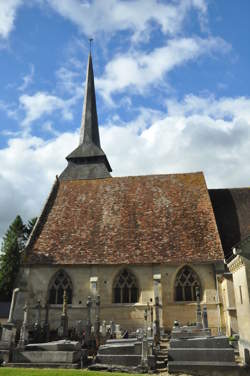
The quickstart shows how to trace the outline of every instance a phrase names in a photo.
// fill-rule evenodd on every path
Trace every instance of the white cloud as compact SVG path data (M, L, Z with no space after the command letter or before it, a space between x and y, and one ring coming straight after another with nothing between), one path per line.
M39 138L35 137L21 138L14 138L10 140L7 147L0 150L0 158L2 167L0 173L0 189L2 193L0 196L0 236L6 231L9 224L13 221L18 213L26 220L38 215L55 178L56 174L60 174L66 164L65 157L75 146L78 138L76 134L66 133L46 142Z
M95 0L91 1L71 0L46 0L44 1L57 12L77 25L82 32L90 37L99 32L112 33L117 31L128 30L133 31L133 40L145 39L147 33L150 29L150 22L154 21L159 25L163 33L175 34L181 29L183 21L187 13L190 9L194 9L204 17L207 9L205 0L182 0L171 3L161 2L157 0L136 0L132 1L110 0Z
M29 126L33 121L40 119L44 115L49 115L56 111L60 111L62 115L65 120L72 120L73 116L71 108L75 103L78 98L74 97L66 100L50 94L45 92L38 92L33 95L29 95L23 94L25 95L20 96L19 100L21 107L25 112L25 117L21 124L24 126Z
M1 0L0 3L0 37L4 38L6 39L14 27L14 23L18 7L23 3L23 0Z
M30 72L22 78L23 82L22 83L18 88L19 91L23 91L26 90L29 85L33 82L34 74L34 66L32 63L30 67Z
M207 183L210 188L215 187L249 186L250 180L250 168L248 162L250 158L250 98L221 98L217 100L212 96L207 98L188 96L180 102L168 101L168 114L142 108L140 115L130 123L126 125L108 125L100 127L102 146L107 155L113 169L113 176L119 176L161 173L173 173L197 171L204 171ZM1 168L0 173L0 189L2 193L0 197L0 237L18 213L27 219L39 214L43 203L50 189L56 174L60 174L66 164L65 157L78 145L78 133L74 132L61 134L46 142L40 138L29 136L25 138L14 138L10 140L8 146L0 151ZM121 119L116 119L119 124ZM47 124L48 129L52 126Z
M70 69L65 66L61 66L56 72L56 75L58 83L57 84L59 88L68 93L72 95L76 93L76 91L81 91L81 95L82 93L82 89L79 85L79 78L83 78L80 75L80 69L77 71ZM83 63L82 65L81 63L81 69L82 67Z
M103 77L96 79L96 86L107 101L111 101L111 93L122 91L129 87L133 87L133 91L137 90L141 93L150 85L158 85L163 81L164 75L178 66L190 60L194 60L200 56L206 54L218 52L222 53L228 51L230 46L221 39L212 37L207 39L195 38L188 38L174 39L170 40L166 46L156 49L149 53L141 52L133 52L117 56L106 65Z

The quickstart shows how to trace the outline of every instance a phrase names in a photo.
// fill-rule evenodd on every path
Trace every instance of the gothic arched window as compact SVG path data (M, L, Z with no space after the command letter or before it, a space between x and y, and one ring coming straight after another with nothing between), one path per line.
M125 269L123 269L116 278L114 282L113 289L113 302L116 303L134 303L138 302L139 292L138 285L135 276L129 271Z
M178 301L195 301L196 299L196 290L195 292L196 287L199 287L200 291L200 295L201 293L201 288L199 280L197 275L190 267L186 266L185 266L178 272L175 283L175 300Z
M49 299L49 304L63 304L64 289L66 292L67 298L67 302L68 304L72 304L72 283L70 278L67 273L63 270L59 270L52 279L49 285L48 297Z

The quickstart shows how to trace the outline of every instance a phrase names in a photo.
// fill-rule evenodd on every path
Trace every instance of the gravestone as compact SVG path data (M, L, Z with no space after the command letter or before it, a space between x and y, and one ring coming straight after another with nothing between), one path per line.
M12 322L16 324L17 323L21 324L23 321L23 308L25 304L28 300L28 292L20 289L15 289L16 291L13 297L14 298L13 305L13 307L11 303L12 308L11 306L10 313Z
M95 317L94 330L96 342L98 348L100 341L100 296L98 295L95 300Z
M68 322L67 305L67 297L66 290L64 290L63 301L63 308L61 318L61 324L60 333L62 338L64 339L68 338Z
M56 341L47 343L42 343L30 344L26 346L25 351L22 349L14 350L13 352L11 366L17 366L37 368L79 368L80 363L86 364L87 360L87 350L82 350L80 342L74 341L65 340Z
M141 338L115 339L108 340L105 344L100 346L96 358L96 364L95 364L89 368L94 369L104 369L104 368L112 370L117 368L117 369L129 372L134 371L140 372L144 372L150 370L154 370L156 365L156 358L153 352L153 341L152 337L149 339L144 338L145 341L143 343L143 330L141 330L140 333Z
M205 305L203 308L202 315L202 319L203 327L204 329L208 329L208 319L207 312L207 308Z
M87 309L87 319L86 326L85 341L87 345L90 343L91 339L91 325L92 327L91 320L91 314L92 300L90 296L89 296L86 303Z
M36 311L36 319L34 325L34 339L36 342L40 342L42 340L42 336L41 319L41 312L42 308L40 300L38 300L36 306L34 307Z
M155 299L155 319L154 324L155 324L154 328L155 330L154 337L154 341L156 346L159 345L160 341L160 328L159 313L160 315L159 308L159 297L156 296Z
M202 328L202 317L200 301L200 290L198 286L195 288L196 294L196 301L197 305L196 310L196 327L198 328Z
M43 326L43 336L45 341L48 342L49 340L50 334L49 317L49 305L48 300L45 305L45 320Z
M18 348L20 349L24 349L26 345L27 344L28 344L29 335L28 332L28 316L29 308L27 302L26 303L23 309L24 315L23 321L20 333L20 338L18 344Z

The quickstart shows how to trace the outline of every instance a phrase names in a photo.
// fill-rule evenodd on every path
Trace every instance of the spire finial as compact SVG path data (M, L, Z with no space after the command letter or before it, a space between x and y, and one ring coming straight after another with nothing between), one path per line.
M94 39L93 38L89 38L89 51L91 55L91 45L92 47L91 43L92 43Z

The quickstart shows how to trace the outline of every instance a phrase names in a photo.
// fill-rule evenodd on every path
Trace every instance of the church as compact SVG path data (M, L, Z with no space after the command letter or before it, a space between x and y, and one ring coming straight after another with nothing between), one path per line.
M250 233L250 221L248 217L250 206L250 189L234 189L208 190L203 172L190 173L116 177L111 176L112 169L105 153L102 149L99 134L92 61L91 53L88 59L84 104L79 145L66 157L68 164L64 171L56 179L27 244L18 283L31 307L39 300L44 307L48 301L51 327L57 328L60 321L64 290L67 294L69 326L73 327L78 320L85 320L87 315L86 304L88 296L100 295L101 305L101 320L112 321L120 324L123 329L133 330L143 326L145 307L154 305L156 288L161 304L160 324L166 330L171 330L175 319L182 324L194 323L196 310L195 287L200 287L201 304L207 307L209 328L215 333L225 324L219 293L218 285L225 270L224 258L230 257L232 247Z

